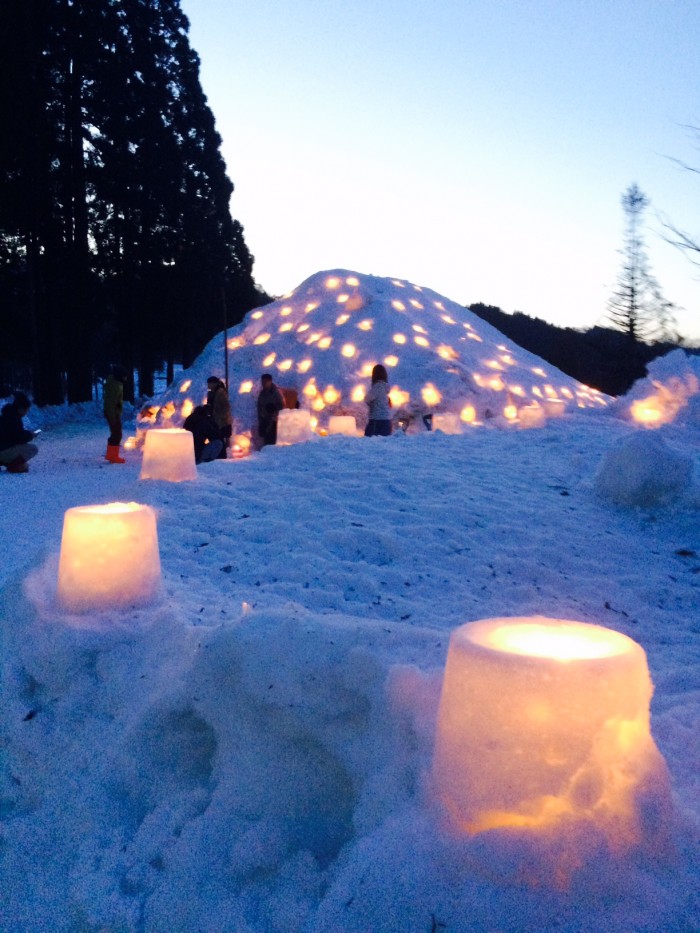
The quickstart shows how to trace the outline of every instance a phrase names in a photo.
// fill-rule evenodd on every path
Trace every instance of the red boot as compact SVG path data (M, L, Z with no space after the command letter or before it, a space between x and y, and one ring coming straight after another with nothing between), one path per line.
M7 465L7 473L27 473L29 469L26 461L20 456Z
M125 459L119 456L119 445L108 445L107 450L105 455L105 459L110 463L119 463L123 464L127 461Z

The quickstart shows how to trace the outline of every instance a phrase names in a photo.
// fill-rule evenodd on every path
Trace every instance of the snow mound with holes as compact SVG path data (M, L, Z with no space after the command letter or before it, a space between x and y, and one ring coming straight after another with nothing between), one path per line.
M518 346L466 308L429 289L405 281L342 270L318 272L281 299L249 313L237 327L214 337L191 367L181 373L143 419L143 426L177 426L206 395L206 379L213 374L225 378L224 343L227 347L229 388L236 433L249 433L256 423L255 405L261 373L270 372L278 386L296 392L300 407L310 409L315 427L325 428L331 415L354 414L359 428L365 425L368 411L363 401L375 363L383 363L387 368L395 417L424 430L423 415L446 412L458 416L460 426L495 419L518 421L521 408L538 409L549 418L573 408L605 408L611 399L573 379Z

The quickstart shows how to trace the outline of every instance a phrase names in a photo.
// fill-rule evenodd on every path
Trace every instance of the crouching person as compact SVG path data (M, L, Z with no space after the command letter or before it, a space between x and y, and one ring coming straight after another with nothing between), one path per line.
M38 447L30 442L36 437L35 433L24 428L23 421L31 406L31 401L24 393L18 392L14 394L14 400L4 406L0 415L0 464L5 465L9 473L28 473L28 461L38 454Z
M225 443L215 422L209 414L206 406L196 406L184 422L183 427L193 434L195 460L197 464L212 461L220 457L222 450L225 450Z

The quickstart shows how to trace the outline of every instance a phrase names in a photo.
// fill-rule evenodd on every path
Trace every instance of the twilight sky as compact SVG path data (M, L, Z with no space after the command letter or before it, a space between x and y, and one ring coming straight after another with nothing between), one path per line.
M271 295L281 295L317 271L333 268L404 278L466 305L479 301L541 317L563 326L587 327L601 321L619 270L624 218L619 198L634 181L650 199L645 236L651 267L668 299L685 308L677 314L681 334L700 342L700 270L662 239L661 214L700 239L700 177L678 167L673 158L700 168L700 139L688 127L700 127L700 2L696 0L367 0L254 0L181 0L191 24L190 41L202 60L201 79L223 139L222 151L236 189L231 207L256 258L255 278Z

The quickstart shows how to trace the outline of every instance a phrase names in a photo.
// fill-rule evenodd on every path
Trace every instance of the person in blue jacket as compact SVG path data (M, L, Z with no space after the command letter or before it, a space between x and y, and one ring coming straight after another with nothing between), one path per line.
M28 461L38 454L38 447L31 442L37 434L24 428L23 421L31 406L31 400L22 392L15 392L13 401L5 405L0 413L0 465L4 465L9 473L28 473Z

